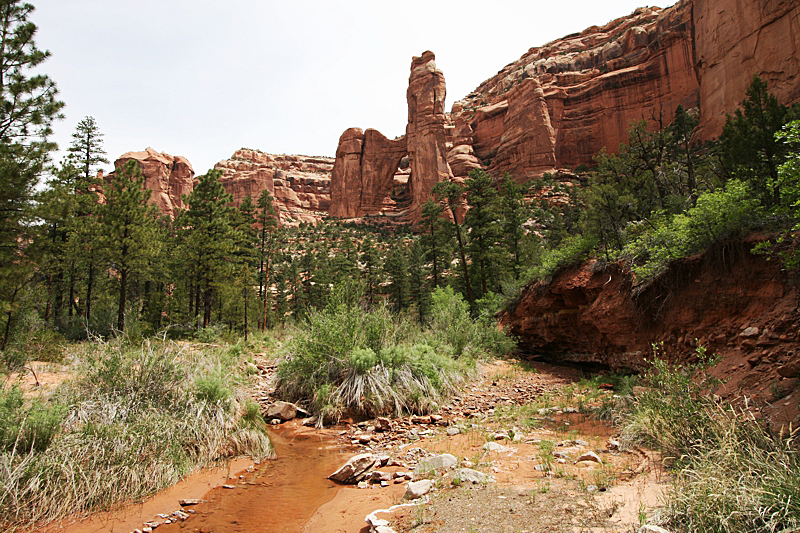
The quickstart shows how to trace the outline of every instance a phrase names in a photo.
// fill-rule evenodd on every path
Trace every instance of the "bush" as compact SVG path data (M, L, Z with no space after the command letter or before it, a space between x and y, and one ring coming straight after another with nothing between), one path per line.
M296 332L285 359L278 366L278 391L284 397L307 405L324 420L336 420L345 412L371 416L393 412L427 412L436 408L445 398L454 393L474 367L474 357L482 352L505 353L513 347L514 341L500 332L489 317L475 321L470 318L469 305L449 287L433 292L430 327L423 331L417 322L403 316L393 318L383 306L369 311L359 305L345 304L341 294L334 290L325 309L311 312L306 323Z
M186 355L173 343L145 343L139 350L132 350L120 339L96 344L75 379L58 387L47 401L26 401L17 387L0 395L0 477L3 481L0 491L0 525L10 527L54 520L68 514L107 508L121 501L142 498L179 480L197 467L208 465L222 458L246 453L258 458L271 455L271 448L258 415L258 406L232 390L239 378L233 373L222 374L221 369L239 368L227 363L228 351L220 348Z
M773 435L767 426L750 415L715 403L707 389L717 383L705 376L705 370L712 361L701 347L698 351L700 363L693 365L670 365L662 360L653 361L653 370L647 377L650 386L623 415L623 442L629 444L637 443L655 447L671 460L676 473L675 483L667 498L663 522L670 530L691 532L695 531L729 533L745 531L756 532L796 531L800 526L800 462L795 442L796 430L786 435Z

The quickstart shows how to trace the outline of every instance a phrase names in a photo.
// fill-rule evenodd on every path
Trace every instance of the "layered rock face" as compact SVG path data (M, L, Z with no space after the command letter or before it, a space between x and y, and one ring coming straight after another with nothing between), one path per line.
M783 103L788 104L800 101L800 4L795 0L774 0L754 2L727 0L694 0L695 50L700 83L701 129L704 138L717 137L721 132L727 116L743 98L754 74L758 74L768 82L769 89Z
M446 148L448 120L444 110L444 102L446 93L444 75L436 68L434 54L428 50L419 57L413 57L407 93L408 111L406 135L391 141L374 129L363 131L359 128L350 128L340 136L331 182L331 215L342 217L356 217L406 207L397 205L389 196L395 186L406 180L405 191L409 204L403 211L406 220L413 222L418 220L421 208L430 195L430 191L438 181L452 179ZM409 161L409 170L398 172L398 166L406 155Z
M381 212L388 207L386 200L392 189L400 160L407 154L407 146L405 136L395 140L389 140L375 129L369 129L364 132L359 128L350 128L341 135L338 145L331 180L331 204L330 215L348 218Z
M426 51L419 57L413 57L407 92L408 112L408 124L406 130L406 138L411 170L408 187L412 200L408 219L414 221L418 220L422 206L430 198L430 191L437 182L452 179L452 174L447 160L446 147L446 127L447 121L444 110L446 91L443 73L436 67L434 52Z
M126 152L114 162L115 168L119 168L130 160L135 160L140 168L145 179L145 187L152 191L150 201L154 205L158 206L162 213L173 218L176 214L176 210L184 208L182 196L192 192L194 184L194 171L188 160L181 156L174 156L164 153L160 153L149 147L144 151ZM115 172L111 172L104 179L113 180Z
M283 224L296 224L302 222L317 223L330 207L332 158L295 155L276 155L248 149L239 149L229 159L221 161L214 166L223 172L220 180L227 192L233 196L234 204L238 206L248 194L255 203L264 189L269 190L274 199L274 204Z
M605 147L614 152L621 142L627 142L627 131L632 121L663 118L667 124L679 104L689 108L698 106L699 85L693 66L692 7L690 2L682 2L669 9L640 8L631 15L531 49L518 60L508 65L452 108L453 123L468 125L472 131L471 140L456 128L452 145L471 144L476 157L487 165L493 176L508 172L520 180L530 179L554 168L592 163L592 157Z

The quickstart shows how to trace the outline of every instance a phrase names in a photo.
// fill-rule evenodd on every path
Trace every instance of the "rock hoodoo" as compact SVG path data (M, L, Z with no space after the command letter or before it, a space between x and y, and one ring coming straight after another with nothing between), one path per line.
M238 206L249 194L255 203L264 189L269 190L274 199L274 204L282 223L295 224L302 222L317 223L329 208L331 189L330 175L333 164L333 158L296 155L276 155L249 149L239 149L229 159L218 162L214 168L221 170L223 174L220 180L228 193L233 196L234 204Z
M408 111L408 122L405 135L391 141L374 129L363 131L356 127L345 131L340 138L331 180L331 214L340 217L354 217L382 212L386 209L403 209L408 221L417 221L422 204L428 199L432 186L439 181L452 178L446 150L448 123L444 108L446 90L443 73L436 67L434 54L428 50L420 56L413 58L407 93ZM408 170L399 172L398 168L408 155ZM395 199L389 198L395 188L398 193Z
M145 150L128 152L119 157L114 163L115 168L119 168L130 160L135 160L142 171L145 181L145 187L152 191L150 202L158 207L164 214L174 218L177 209L184 208L182 195L191 193L194 185L194 171L188 160L181 156L174 156L164 153L160 153L149 147ZM104 179L109 181L114 179L115 172L110 172Z

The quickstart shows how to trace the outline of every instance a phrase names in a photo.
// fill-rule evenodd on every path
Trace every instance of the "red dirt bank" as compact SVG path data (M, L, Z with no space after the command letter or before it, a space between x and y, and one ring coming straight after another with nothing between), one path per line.
M800 393L796 392L800 367L800 315L797 309L798 291L778 262L749 252L757 240L719 245L705 254L677 261L659 278L645 287L637 286L631 273L618 264L604 264L593 259L559 274L548 284L539 283L525 288L518 303L503 314L500 321L510 333L519 337L521 351L559 362L598 363L614 369L644 370L647 366L645 359L653 356L653 343L663 343L663 353L675 362L689 362L696 359L696 346L701 345L721 358L711 373L726 382L717 392L726 399L746 398L749 405L764 412L777 427L791 422L797 427Z

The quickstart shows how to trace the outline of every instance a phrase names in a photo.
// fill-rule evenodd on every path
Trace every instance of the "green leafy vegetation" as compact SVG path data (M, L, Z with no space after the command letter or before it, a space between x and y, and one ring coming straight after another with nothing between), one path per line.
M506 354L513 346L513 340L499 332L490 324L471 319L467 303L449 287L433 291L430 326L424 327L407 315L393 316L385 306L367 308L360 304L363 298L356 285L346 283L335 287L325 308L310 312L306 320L295 331L286 357L279 366L278 392L283 397L309 405L319 416L319 421L336 420L346 413L372 416L407 412L422 413L434 410L457 390L474 369L475 358L485 353Z
M776 435L762 422L750 414L716 402L708 390L717 383L704 373L713 360L698 348L699 363L691 365L670 365L662 359L656 359L645 381L648 386L622 414L623 443L651 446L663 453L675 472L675 481L666 500L665 513L666 526L673 531L739 532L744 531L791 531L800 527L800 480L796 474L800 464L796 444L796 429Z

